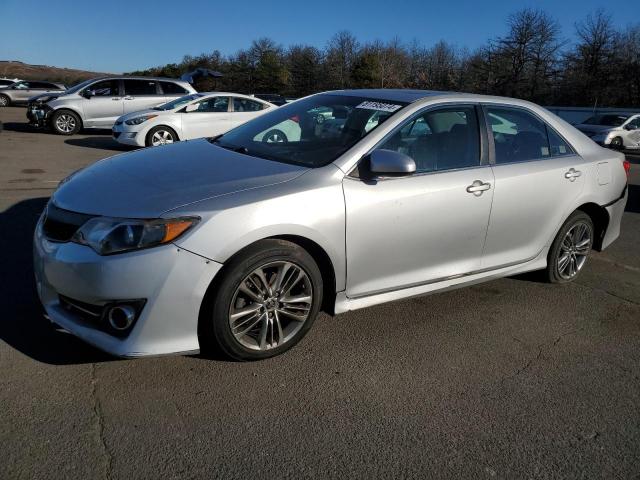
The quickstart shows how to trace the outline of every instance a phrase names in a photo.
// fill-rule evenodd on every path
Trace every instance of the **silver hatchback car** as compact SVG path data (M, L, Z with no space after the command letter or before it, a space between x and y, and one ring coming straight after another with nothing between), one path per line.
M37 95L50 94L60 95L65 91L66 87L62 84L43 81L19 81L0 87L0 107L4 107L14 105L20 105L27 104L30 98Z
M105 77L86 81L55 95L39 95L28 103L27 116L31 123L40 126L50 126L57 134L68 135L76 133L82 128L94 128L111 129L117 118L125 114L157 106L190 93L195 93L194 88L187 82L175 79L148 77Z
M543 270L551 283L571 282L579 275L592 249L602 250L618 237L627 194L628 165L620 153L599 147L580 132L546 110L528 102L498 97L405 90L356 90L318 94L290 103L217 137L146 149L105 159L68 177L53 195L39 221L34 238L35 270L39 295L51 321L97 347L118 356L156 355L216 348L239 360L263 359L284 352L303 338L321 308L333 314L386 302L459 287L532 270ZM318 122L317 111L331 111ZM285 141L282 133L297 131Z

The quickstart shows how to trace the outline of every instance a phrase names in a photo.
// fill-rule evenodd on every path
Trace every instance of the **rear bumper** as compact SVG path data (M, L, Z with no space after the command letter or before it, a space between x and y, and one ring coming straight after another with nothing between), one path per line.
M604 206L609 215L609 223L606 231L603 237L602 242L601 249L605 249L619 237L621 222L627 201L628 195L628 189L626 186L620 198Z
M45 238L39 222L34 237L34 267L38 294L51 321L90 344L115 356L132 357L199 351L198 324L200 307L208 287L222 265L189 252L171 244L141 251L109 256L100 256L90 248L79 244L52 242ZM135 323L126 337L120 337L109 333L99 326L100 318L90 321L77 312L67 308L66 298L80 305L104 306L116 301L131 299L144 299L144 305Z

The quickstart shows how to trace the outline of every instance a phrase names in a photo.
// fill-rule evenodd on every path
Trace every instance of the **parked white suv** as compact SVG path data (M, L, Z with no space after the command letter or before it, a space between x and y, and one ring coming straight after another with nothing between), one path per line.
M117 119L124 114L149 108L196 91L185 81L167 78L143 77L104 77L83 82L59 95L41 96L30 101L27 110L27 116L31 123L41 126L50 126L56 133L67 135L77 133L82 128L111 128Z

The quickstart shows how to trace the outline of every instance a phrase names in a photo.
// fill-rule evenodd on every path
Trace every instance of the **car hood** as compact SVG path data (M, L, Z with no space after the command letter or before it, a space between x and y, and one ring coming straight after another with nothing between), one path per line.
M169 210L205 199L289 181L306 172L307 168L263 159L230 151L214 145L205 139L200 139L163 146L148 148L107 158L77 172L62 184L53 196L53 202L60 208L81 213L117 217L140 218L154 218Z
M620 127L597 125L579 124L574 127L586 134L602 134L610 132Z
M146 109L142 110L136 111L120 116L117 120L119 122L123 122L127 120L141 116L146 114L163 115L172 114L176 112L173 110L169 110L165 111L163 110Z

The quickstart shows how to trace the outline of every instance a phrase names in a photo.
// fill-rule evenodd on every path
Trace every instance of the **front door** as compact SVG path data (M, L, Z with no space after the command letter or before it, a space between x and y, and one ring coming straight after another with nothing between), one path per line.
M493 196L493 175L480 141L477 109L471 104L430 109L411 118L377 148L400 151L412 157L416 163L416 173L407 177L393 178L370 178L364 161L359 167L358 178L346 177L343 183L346 207L347 296L355 298L442 280L479 270Z
M85 90L89 95L82 102L84 117L84 125L88 127L111 128L116 119L123 114L123 102L119 87L120 81L116 79L99 81L86 87Z
M197 109L192 111L181 113L182 120L183 140L204 137L212 137L226 132L231 128L229 108L229 97L211 97L197 102Z

